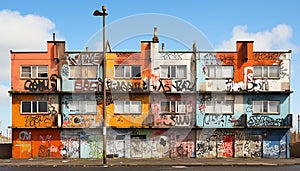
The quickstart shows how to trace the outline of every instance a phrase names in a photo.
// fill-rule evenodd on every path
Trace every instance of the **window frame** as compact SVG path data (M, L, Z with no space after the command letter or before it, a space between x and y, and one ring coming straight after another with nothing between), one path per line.
M114 65L114 78L121 79L141 79L142 77L142 66L140 65ZM140 73L139 71L139 76L133 76L133 70L132 68L134 67L139 67ZM123 75L121 76L116 76L117 71L119 67L124 67ZM126 68L130 69L129 70L129 76L126 75L127 71L128 72Z
M49 109L48 102L49 101L36 101L24 100L22 101L21 102L20 113L23 114L48 114ZM23 112L24 107L23 102L28 102L26 103L30 102L30 112ZM46 111L40 111L39 109L40 103L46 103L47 109L46 107ZM33 109L34 107L34 103L36 103L36 108L37 109ZM35 112L34 110L35 110L37 111Z
M187 104L185 100L161 100L160 103L160 113L164 113L169 114L167 113L171 114L173 113L180 114L186 114L187 112ZM179 105L183 105L178 103L184 103L184 112L180 112ZM165 111L166 108L162 106L164 105L161 103L167 103L169 111ZM172 104L174 104L174 109L176 110L172 111Z
M69 79L72 80L96 80L98 76L98 71L99 69L97 65L69 65ZM90 67L95 70L95 77L90 77L88 76L89 74L89 68L90 70L89 66ZM73 78L73 74L71 74L73 71L74 69L76 72L80 72L78 76L74 76ZM88 75L86 76L88 77L83 77L83 75Z
M71 100L69 103L70 107L69 105L69 111L71 115L74 114L81 114L85 115L88 114L92 114L94 115L98 113L98 111L97 102L94 100ZM90 109L89 107L89 103L87 102L91 102L95 104L95 108L94 110L96 111L90 111L86 109ZM71 107L73 110L73 106L75 106L75 110L71 111ZM78 104L72 104L76 102ZM86 108L81 108L84 107ZM83 109L85 110L82 110Z
M207 79L230 79L230 78L232 79L234 75L234 66L232 65L208 65L207 68ZM218 73L223 73L225 72L221 72L227 68L229 68L230 66L231 72L231 76L218 76ZM209 68L214 68L214 73L212 77L211 75L211 69Z
M253 78L257 78L261 79L265 78L272 79L280 79L280 66L278 65L256 65L258 66L253 66ZM272 67L276 67L278 69L277 72L277 76L273 77L274 76L269 76L271 75L270 68ZM259 77L255 71L255 68L260 68L261 70L261 75L260 73ZM264 76L265 69L266 71L267 69L266 73L267 71L267 76Z
M252 110L253 114L274 114L279 115L280 113L280 100L254 100L252 101L253 111ZM277 112L271 112L270 109L270 102L274 102L278 103L277 106ZM260 107L262 111L258 112L260 111L255 111L255 102L261 102L261 106ZM267 112L264 112L264 109L266 109L265 106L267 102L268 107L267 105Z
M20 78L23 79L48 79L49 74L48 70L49 71L48 65L21 65L20 68ZM28 68L29 66L30 70L31 71L28 71L29 76L22 76L24 75L23 68ZM40 72L41 69L38 69L41 67L46 67L46 72ZM39 74L45 74L48 76L43 77L39 77ZM34 72L35 69L35 74Z
M142 101L140 100L114 100L114 114L129 115L141 115L142 113ZM137 112L136 112L129 110L132 109L133 104L131 104L135 102L138 102L139 104L139 108ZM122 103L122 106L119 107L122 107L122 111L116 111L116 103L118 103L118 102ZM127 104L125 103L129 103L129 106L127 106L128 110L127 112L125 108Z
M187 77L187 65L160 65L160 78L163 79L186 79ZM179 77L178 70L179 67L184 67L184 72L185 72L183 77ZM163 74L163 71L162 71L165 66L167 70L166 74ZM172 72L176 71L175 72L175 73Z
M207 114L229 114L233 115L234 113L234 100L210 100L210 101L206 101L205 103L206 107L205 112ZM231 111L229 112L225 112L221 109L223 108L224 104L225 103L229 103L227 102L231 102ZM208 102L210 103L214 103L214 104L213 107L214 105L213 111L208 111L206 110L210 107L209 106ZM217 103L221 103L221 107L222 107L220 110L221 111L223 112L219 112L217 111L215 105L216 107Z

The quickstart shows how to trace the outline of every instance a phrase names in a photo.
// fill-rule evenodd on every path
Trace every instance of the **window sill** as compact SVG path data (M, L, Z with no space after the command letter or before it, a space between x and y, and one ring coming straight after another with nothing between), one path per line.
M114 113L114 115L141 115L141 113Z
M131 77L133 78L125 77L115 77L112 79L119 80L139 80L143 78L140 77Z
M253 115L279 115L281 113L277 112L279 113L253 113Z
M35 113L31 112L33 113L26 112L22 112L19 114L24 115L43 115L50 114L47 112L37 112Z

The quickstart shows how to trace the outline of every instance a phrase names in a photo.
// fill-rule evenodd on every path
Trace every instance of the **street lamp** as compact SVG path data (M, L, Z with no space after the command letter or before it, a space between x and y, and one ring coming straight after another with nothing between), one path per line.
M106 12L106 6L102 6L102 12L98 10L95 10L93 14L93 16L102 16L103 18L103 82L102 86L103 90L103 121L102 119L103 123L103 163L104 167L107 167L106 152L106 88L105 84L106 70L106 45L105 28L105 16L109 14L107 13Z

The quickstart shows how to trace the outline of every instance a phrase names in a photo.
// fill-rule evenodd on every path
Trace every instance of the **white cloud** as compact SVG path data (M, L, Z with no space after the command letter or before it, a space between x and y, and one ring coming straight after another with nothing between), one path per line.
M8 92L10 89L10 87L3 85L0 84L0 105L10 105L11 101L10 103L10 98Z
M236 50L236 41L241 40L253 40L254 42L254 50L290 50L297 51L297 47L290 40L293 34L293 30L292 29L289 25L283 24L279 24L270 30L263 31L261 32L248 32L248 28L247 25L239 25L234 27L232 31L232 37L228 40L223 41L217 48L219 50Z
M4 10L0 10L0 58L1 56L0 66L1 70L0 75L0 108L3 115L0 115L0 121L2 124L2 128L0 128L0 132L5 130L7 126L11 124L11 99L9 96L8 92L10 89L9 82L10 84L10 50L17 51L36 51L41 50L46 51L47 47L46 41L52 39L52 33L55 28L55 24L47 18L41 16L29 14L30 15L22 15L16 11Z
M44 17L36 15L21 15L18 11L2 10L0 12L0 53L1 59L0 66L1 70L0 75L0 82L9 82L10 76L10 54L9 50L22 51L27 51L46 50L47 47L46 42L47 40L51 40L52 36L52 32L55 27L54 23L48 19Z

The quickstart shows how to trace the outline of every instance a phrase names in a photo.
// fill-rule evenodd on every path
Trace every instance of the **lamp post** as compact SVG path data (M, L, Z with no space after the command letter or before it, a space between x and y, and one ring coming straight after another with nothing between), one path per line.
M98 10L95 10L93 14L93 16L102 16L103 18L103 82L102 86L103 90L103 121L102 119L103 125L103 163L104 167L107 167L106 150L106 88L105 84L106 84L105 80L106 74L106 44L105 27L105 16L109 14L107 13L106 12L106 6L102 6L102 12Z

